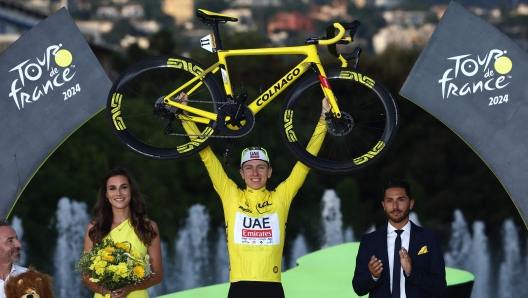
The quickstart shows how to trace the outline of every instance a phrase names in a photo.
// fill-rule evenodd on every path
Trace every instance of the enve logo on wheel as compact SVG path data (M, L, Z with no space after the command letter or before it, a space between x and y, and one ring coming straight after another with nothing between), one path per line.
M124 130L127 128L126 127L123 120L122 121L122 117L120 117L121 113L120 109L121 107L122 94L116 93L115 92L112 96L111 106L112 110L111 111L113 123L117 130Z
M169 58L167 62L167 66L180 69L183 69L197 76L199 76L203 71L204 70L200 67L184 60L180 59L173 58Z
M341 71L340 74L340 78L345 79L354 80L368 87L369 88L373 88L375 84L375 81L369 77L353 71L347 71Z
M381 141L379 141L374 147L372 150L365 154L357 158L353 159L353 162L357 165L363 164L364 163L373 158L382 151L385 146L385 143Z
M293 130L293 110L287 110L284 115L284 122L285 132L289 142L296 142L297 140L295 133Z
M206 127L203 132L202 135L192 139L193 140L183 145L181 145L176 148L179 153L184 153L193 150L194 148L199 146L208 139L209 136L213 134L214 130L210 127Z

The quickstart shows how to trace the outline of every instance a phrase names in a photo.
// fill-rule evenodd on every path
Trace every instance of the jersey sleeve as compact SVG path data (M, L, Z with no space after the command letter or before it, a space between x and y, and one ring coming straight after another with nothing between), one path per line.
M310 169L309 167L298 161L294 167L289 177L279 185L276 189L277 192L282 192L283 203L289 207L293 198L296 194L298 190L302 185ZM317 155L321 147L325 137L327 130L326 121L323 119L319 119L318 123L312 136L306 148L308 152L315 156Z
M208 145L206 148L199 152L200 157L202 161L205 165L214 187L216 191L219 195L223 203L227 198L231 197L230 192L238 189L237 185L230 179L229 179L222 166L220 162L212 150ZM195 135L199 134L199 130L193 121L182 121L182 124L186 132L191 135ZM196 138L196 136L190 136L190 139Z

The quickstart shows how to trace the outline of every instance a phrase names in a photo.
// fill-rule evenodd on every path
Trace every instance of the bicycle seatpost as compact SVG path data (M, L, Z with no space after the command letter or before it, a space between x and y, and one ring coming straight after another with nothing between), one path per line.
M213 29L213 31L215 39L216 46L216 50L222 50L223 48L221 39L219 31L219 27L218 25L219 23L220 22L215 20L212 25Z

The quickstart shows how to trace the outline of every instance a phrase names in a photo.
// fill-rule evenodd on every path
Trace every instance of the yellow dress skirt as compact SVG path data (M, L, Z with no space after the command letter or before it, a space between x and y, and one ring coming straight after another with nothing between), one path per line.
M139 252L143 254L147 254L147 246L139 239L134 230L130 222L129 218L122 223L111 231L105 238L111 238L115 242L122 242L126 241L132 244L132 249ZM149 298L147 290L138 290L130 293L125 298ZM93 298L104 298L100 293L96 293Z

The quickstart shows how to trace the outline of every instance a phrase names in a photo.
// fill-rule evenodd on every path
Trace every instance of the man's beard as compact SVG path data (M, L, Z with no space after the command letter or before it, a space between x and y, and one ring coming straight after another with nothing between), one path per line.
M408 209L400 215L402 216L398 218L393 217L391 213L389 212L387 212L389 219L395 223L399 223L408 218L410 213L410 209ZM396 210L401 212L403 212L400 210ZM394 209L393 211L395 211Z
M21 256L20 251L20 249L12 249L9 254L9 258L11 262L17 262L19 261Z

